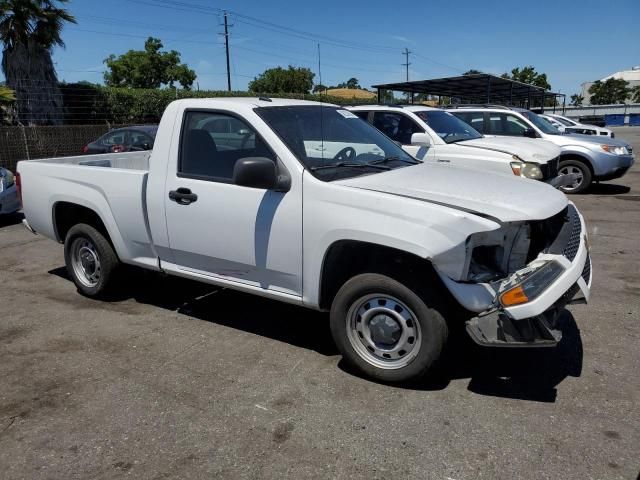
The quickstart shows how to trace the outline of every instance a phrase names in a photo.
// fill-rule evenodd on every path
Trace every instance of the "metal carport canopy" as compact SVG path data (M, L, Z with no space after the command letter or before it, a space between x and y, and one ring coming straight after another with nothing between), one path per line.
M505 103L510 104L534 98L563 96L563 94L546 91L544 88L488 74L471 74L460 76L435 79L373 85L377 90L380 97L380 90L388 90L411 93L422 93L431 95L451 97L470 100L475 102L498 103Z

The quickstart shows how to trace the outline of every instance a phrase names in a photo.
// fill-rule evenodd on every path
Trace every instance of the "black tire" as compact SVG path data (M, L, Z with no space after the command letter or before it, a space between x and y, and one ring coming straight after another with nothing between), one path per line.
M575 187L561 187L560 190L567 194L575 194L584 192L592 184L592 174L588 165L580 160L575 160L565 160L560 162L558 169L560 172L564 169L569 171L578 169L582 177L582 181Z
M80 293L90 298L106 298L114 289L115 281L120 265L118 258L112 246L105 236L93 227L86 224L77 224L68 231L64 244L64 253L67 270ZM74 254L79 245L83 245L89 258L97 257L99 268L99 273L94 283L78 269L82 269L86 267L79 267L78 256Z
M385 275L367 273L358 275L352 278L341 287L332 303L330 317L330 325L333 338L344 359L348 364L369 377L382 382L402 382L419 379L424 376L434 367L442 352L448 338L448 328L434 295L427 292L419 294L401 283ZM405 307L409 309L408 315L416 320L418 325L407 331L415 333L415 345L404 341L411 351L402 354L403 349L394 355L408 355L388 360L371 351L367 353L366 349L372 349L367 343L367 339L372 340L374 336L373 332L376 327L373 323L378 318L385 318L385 314L380 315L376 312L376 308L386 308L384 304L380 307L375 303L387 298L399 301L391 304L397 313ZM356 330L362 328L362 324L367 324L365 335ZM408 361L407 365L391 366L391 361L400 363ZM370 307L368 300L372 296L374 307ZM404 331L400 323L396 322L403 333L397 335L404 336ZM393 312L389 306L389 318L393 318ZM363 316L357 313L365 309ZM386 346L392 343L381 343ZM385 361L390 363L381 366Z

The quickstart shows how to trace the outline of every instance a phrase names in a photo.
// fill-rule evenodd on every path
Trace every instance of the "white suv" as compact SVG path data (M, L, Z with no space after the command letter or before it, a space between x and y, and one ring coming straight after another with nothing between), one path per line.
M559 148L549 142L541 142L524 138L487 138L448 112L440 109L419 105L394 106L388 105L364 105L347 108L352 112L373 125L402 146L406 152L419 159L490 172L508 174L544 181L558 187L562 179L558 176Z
M614 138L615 134L609 129L593 125L583 124L561 115L553 114L541 114L540 116L558 124L558 125L553 124L562 132L578 134L603 136L607 137Z

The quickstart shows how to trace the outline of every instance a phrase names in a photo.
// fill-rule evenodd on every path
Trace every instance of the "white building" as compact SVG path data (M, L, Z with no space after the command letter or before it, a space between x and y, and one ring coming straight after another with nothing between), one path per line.
M630 69L617 72L605 77L599 80L603 82L611 78L626 80L631 88L640 85L640 64ZM583 105L590 105L590 99L589 88L596 82L586 82L581 85L582 89L581 94L584 98ZM628 99L626 103L632 103Z

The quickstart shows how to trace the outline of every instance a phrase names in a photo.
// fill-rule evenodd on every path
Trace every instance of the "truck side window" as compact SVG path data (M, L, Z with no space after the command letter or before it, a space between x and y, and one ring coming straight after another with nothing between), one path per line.
M247 123L233 116L216 112L186 111L181 136L180 155L178 166L178 175L225 182L231 181L235 164L239 159L250 157L266 157L276 162L275 155L264 142Z
M413 133L424 133L424 130L417 125L413 120L403 114L384 112L374 112L373 125L393 140L405 145L411 144L411 137Z

